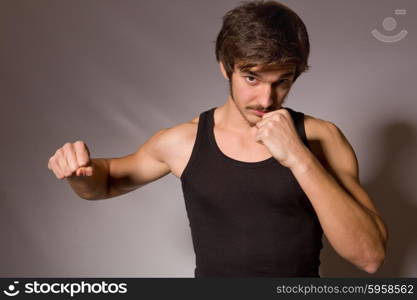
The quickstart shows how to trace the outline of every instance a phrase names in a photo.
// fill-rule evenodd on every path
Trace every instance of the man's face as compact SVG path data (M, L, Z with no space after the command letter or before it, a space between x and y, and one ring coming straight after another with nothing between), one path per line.
M295 64L287 64L288 65L261 66L257 66L247 69L241 70L236 66L232 76L230 89L231 91L231 99L241 114L252 127L262 119L262 115L267 112L280 109L294 81L294 77L296 68Z

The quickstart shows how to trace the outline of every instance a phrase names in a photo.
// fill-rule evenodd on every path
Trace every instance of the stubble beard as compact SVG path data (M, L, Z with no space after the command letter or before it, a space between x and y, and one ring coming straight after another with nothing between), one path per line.
M245 110L245 108L240 108L238 104L236 103L235 98L233 94L233 89L232 84L230 79L229 81L229 88L230 96L234 104L241 115L246 121L249 125L251 127L252 127L256 126L256 122L254 122L250 121L244 111L242 111L242 109Z

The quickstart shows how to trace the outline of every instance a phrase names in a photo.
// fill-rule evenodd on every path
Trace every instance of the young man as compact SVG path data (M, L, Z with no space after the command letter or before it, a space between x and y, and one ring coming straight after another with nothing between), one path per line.
M158 132L143 144L135 153L121 158L101 159L90 159L88 148L84 142L67 143L50 158L48 166L60 180L65 178L80 197L90 200L111 198L131 191L160 178L171 172L181 180L196 256L195 277L318 277L323 232L337 253L358 267L370 273L375 272L384 260L387 230L372 201L359 183L357 159L352 148L340 130L332 123L312 117L283 106L285 99L298 76L308 68L309 43L307 31L301 19L290 8L275 2L248 2L228 12L223 19L223 26L216 40L216 55L222 75L229 81L230 95L224 105L207 110L192 120Z

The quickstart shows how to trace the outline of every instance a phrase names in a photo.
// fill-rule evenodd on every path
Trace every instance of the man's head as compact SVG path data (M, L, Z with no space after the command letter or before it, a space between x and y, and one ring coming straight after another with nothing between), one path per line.
M282 4L272 1L250 1L243 4L227 12L223 19L223 24L216 41L216 58L219 63L223 74L229 81L231 97L244 118L250 123L254 124L259 116L254 119L253 110L262 110L266 111L278 109L281 105L288 93L292 84L302 72L308 71L309 42L307 30L303 22L296 13Z
M305 25L298 15L289 8L279 3L272 1L252 1L250 2L245 2L241 5L227 12L223 18L223 24L216 41L216 58L218 62L222 62L229 78L230 79L235 67L243 68L252 67L258 65L283 64L294 63L296 67L295 79L303 72L307 71L308 67L308 58L310 48L308 34Z

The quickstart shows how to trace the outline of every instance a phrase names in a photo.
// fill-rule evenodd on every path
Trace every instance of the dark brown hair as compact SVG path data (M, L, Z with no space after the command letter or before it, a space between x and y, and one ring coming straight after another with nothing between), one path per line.
M296 72L294 80L303 72L307 71L309 67L308 63L308 59L310 48L308 34L305 25L301 19L296 13L286 6L280 3L273 1L252 1L246 2L227 12L223 18L223 24L216 40L216 58L218 62L222 62L230 79L235 66L244 69L259 65L282 64L294 63L296 66Z

